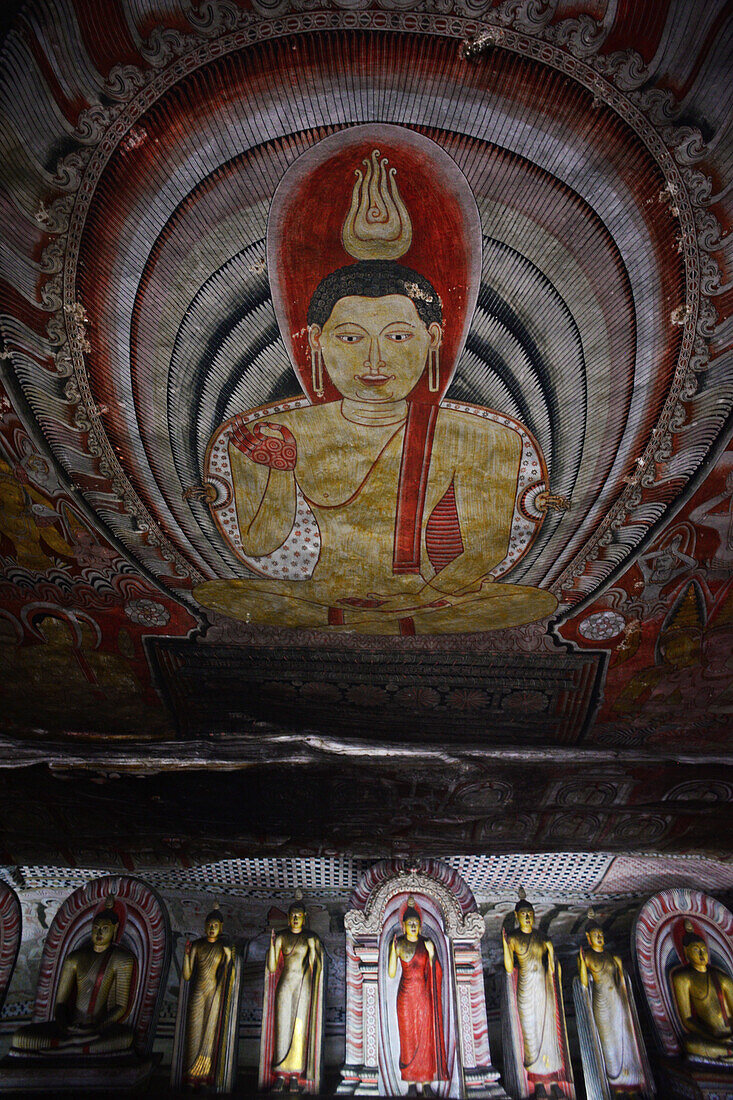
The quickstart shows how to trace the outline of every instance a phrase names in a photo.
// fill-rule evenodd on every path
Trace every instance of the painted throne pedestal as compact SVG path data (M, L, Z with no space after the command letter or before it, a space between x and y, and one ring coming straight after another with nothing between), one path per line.
M144 882L128 876L109 876L92 881L69 896L59 909L51 925L44 946L33 1014L33 1025L41 1025L52 1022L63 965L70 954L89 942L94 918L113 908L118 921L115 944L133 955L132 977L126 1011L120 1023L132 1033L132 1042L128 1050L109 1053L85 1053L46 1049L42 1053L12 1050L0 1065L0 1092L80 1092L84 1090L102 1090L106 1092L139 1088L146 1085L161 1056L151 1054L156 1024L163 996L170 958L170 931L167 913L161 900Z

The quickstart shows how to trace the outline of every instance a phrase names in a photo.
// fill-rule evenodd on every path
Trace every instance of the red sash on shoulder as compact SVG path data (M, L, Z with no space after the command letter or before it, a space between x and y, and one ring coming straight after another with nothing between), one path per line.
M720 1005L724 1022L727 1028L731 1028L731 1020L727 1008L726 1000L724 992L720 983L719 977L715 969L711 967L709 971Z
M109 947L105 954L105 958L101 962L90 998L88 1012L88 1016L92 1019L98 995L112 955L113 948Z
M409 402L403 444L398 484L393 560L393 574L420 573L420 547L422 522L435 428L439 409L437 405Z

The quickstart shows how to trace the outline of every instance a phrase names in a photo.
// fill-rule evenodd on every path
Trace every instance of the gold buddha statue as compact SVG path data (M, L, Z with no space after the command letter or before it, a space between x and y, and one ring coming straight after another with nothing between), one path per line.
M579 981L589 995L593 1021L603 1056L602 1065L612 1096L633 1097L647 1094L646 1069L628 989L622 961L619 956L611 954L606 948L604 929L592 918L585 929L587 947L581 947L578 956Z
M272 1013L273 1051L268 1076L273 1082L271 1091L319 1091L320 1073L320 1045L322 1029L323 979L323 945L318 935L306 926L307 912L302 902L294 902L288 909L288 927L278 931L272 929L266 962L267 972L275 983L273 1000L266 996L265 1015Z
M671 973L671 984L678 1015L683 1031L682 1044L688 1056L733 1064L733 979L718 968L710 965L708 948L701 935L695 931L691 922L686 919L682 945L687 964Z
M396 170L374 149L358 174L342 233L344 250L357 261L330 273L316 286L305 318L311 359L311 404L296 400L239 414L227 423L226 447L220 428L208 446L208 486L186 491L189 498L205 496L223 535L257 577L210 580L198 585L193 594L203 606L244 621L375 634L475 632L524 624L551 615L558 601L548 590L497 581L492 573L515 552L518 490L531 436L510 418L473 406L460 410L442 404L441 351L450 319L433 284L425 275L397 262L412 245L412 223L396 183ZM542 487L541 455L532 449L536 493L533 499L535 534L547 508L568 506ZM228 484L225 522L215 485Z
M185 1084L192 1087L208 1085L214 1081L222 1036L222 1013L227 1007L226 1000L233 957L233 947L222 942L223 916L217 905L206 917L204 924L205 935L186 944L181 978L190 985L185 1026L183 1080Z
M407 1083L407 1095L436 1096L432 1084L449 1079L445 1045L442 998L442 969L433 941L422 935L422 918L416 906L414 896L410 895L402 917L402 935L395 934L390 943L388 959L388 977L395 978L400 967L400 979L396 997L396 1013L400 1045L399 1067L401 1079Z
M552 942L535 927L535 910L520 888L520 899L515 908L516 930L507 933L506 928L502 928L502 938L504 965L507 975L513 976L516 970L516 982L514 998L519 1025L519 1035L513 1035L514 1042L521 1045L521 1053L524 1070L528 1080L549 1089L556 1081L568 1079L572 1082L564 1048L565 1025L560 982L561 977Z
M109 897L103 910L94 917L89 941L68 954L63 963L54 1005L54 1019L48 1022L33 1024L19 1028L11 1039L11 1055L46 1055L50 1057L112 1054L131 1050L133 1046L133 1031L124 1021L130 1006L132 981L135 968L135 958L127 948L114 942L120 921L114 910L114 899Z

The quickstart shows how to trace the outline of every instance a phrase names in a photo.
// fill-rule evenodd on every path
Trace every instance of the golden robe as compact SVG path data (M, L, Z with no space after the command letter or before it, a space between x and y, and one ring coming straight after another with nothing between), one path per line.
M522 448L519 432L482 417L446 408L438 409L426 478L419 534L419 565L415 572L394 573L394 556L406 422L383 425L354 423L343 415L339 401L323 405L294 409L250 422L284 426L296 437L297 461L294 470L277 470L258 464L230 443L229 456L241 545L248 556L270 555L286 542L303 514L302 498L312 520L300 525L310 529L279 576L207 581L195 589L195 597L204 606L239 619L295 627L319 627L369 633L437 633L496 629L530 622L550 614L558 604L553 594L533 587L498 583L489 574L506 556L509 547ZM318 546L318 561L307 579L296 580L298 556L305 560L314 543Z

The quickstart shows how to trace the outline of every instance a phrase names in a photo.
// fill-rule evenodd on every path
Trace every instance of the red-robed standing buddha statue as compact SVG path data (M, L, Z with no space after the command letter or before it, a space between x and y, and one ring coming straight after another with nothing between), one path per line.
M422 920L411 895L402 917L403 934L394 936L390 945L388 961L389 978L396 978L399 960L401 973L397 994L396 1006L400 1045L399 1069L402 1079L408 1083L408 1095L435 1095L431 1084L449 1079L443 1025L442 986L442 968L433 942L421 935Z

